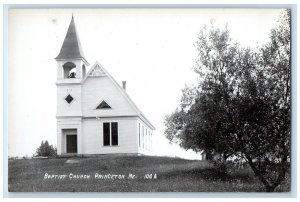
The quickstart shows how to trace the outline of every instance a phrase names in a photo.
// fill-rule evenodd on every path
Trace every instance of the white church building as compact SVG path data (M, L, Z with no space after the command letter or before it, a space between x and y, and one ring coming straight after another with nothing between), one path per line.
M152 151L153 137L153 131L155 128L129 97L126 91L126 82L123 81L122 88L113 78L97 61L90 69L87 73L86 68L89 64L85 58L83 53L76 29L73 15L65 38L59 54L56 58L57 64L57 112L56 116L57 120L57 151L58 155L112 154L138 154L151 155Z

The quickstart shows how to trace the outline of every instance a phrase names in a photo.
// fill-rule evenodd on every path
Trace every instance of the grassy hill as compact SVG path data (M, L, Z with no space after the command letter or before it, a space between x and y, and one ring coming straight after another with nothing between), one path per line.
M208 162L204 161L186 160L177 158L121 155L103 155L99 156L84 158L73 158L35 159L9 160L8 177L9 186L9 191L18 192L54 192L58 191L63 192L234 192L236 191L241 192L264 191L263 187L253 175L250 169L246 168L239 170L235 173L230 175L222 174L212 167ZM289 184L284 184L275 191L289 191ZM66 163L69 159L77 161L72 163Z

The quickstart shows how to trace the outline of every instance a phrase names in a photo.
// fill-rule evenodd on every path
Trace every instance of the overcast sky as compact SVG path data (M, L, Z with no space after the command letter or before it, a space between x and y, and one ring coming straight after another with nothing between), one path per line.
M197 82L197 76L192 70L197 54L195 44L199 31L204 24L208 24L213 17L217 26L223 28L227 22L233 40L244 46L254 47L268 41L270 29L276 26L278 17L282 10L278 9L84 9L45 9L33 10L16 9L9 11L9 68L9 91L9 156L32 156L42 140L47 140L52 144L56 145L56 75L57 67L54 58L58 55L65 36L73 13L77 29L86 59L92 65L97 61L121 84L122 80L127 80L127 92L140 109L155 126L153 147L155 154L177 156L188 158L194 158L199 157L191 151L187 152L174 145L170 145L163 133L164 129L163 117L175 110L179 103L181 91L185 84L189 85Z

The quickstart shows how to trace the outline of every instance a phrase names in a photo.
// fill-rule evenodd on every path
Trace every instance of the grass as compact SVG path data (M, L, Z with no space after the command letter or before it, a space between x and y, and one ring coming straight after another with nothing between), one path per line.
M249 168L245 168L237 171L233 174L229 175L218 172L212 165L205 161L195 161L176 158L162 157L136 156L117 155L103 155L99 156L84 158L75 158L80 162L72 164L66 163L67 158L42 159L27 159L9 160L8 189L12 192L115 192L259 192L264 191L264 187L253 174ZM125 179L95 179L95 173L103 175L108 174L125 174ZM69 173L90 175L90 179L69 179ZM60 175L66 175L65 179L44 179L45 173ZM289 185L288 180L275 190L281 192L289 191ZM157 179L146 179L145 174L152 174L152 178L156 173ZM136 179L126 179L130 173L136 175Z

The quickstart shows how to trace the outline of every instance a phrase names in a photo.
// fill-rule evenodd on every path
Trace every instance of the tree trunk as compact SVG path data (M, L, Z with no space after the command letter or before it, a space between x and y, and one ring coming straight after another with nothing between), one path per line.
M252 159L248 156L246 156L247 159L250 166L254 173L264 185L265 187L266 192L274 192L275 188L285 179L286 169L285 165L287 160L287 156L285 155L284 155L281 163L277 179L276 180L272 182L268 181L267 180L260 172L255 166L252 161Z
M256 168L252 160L253 159L248 156L246 156L247 159L250 166L254 173L264 185L265 187L266 192L273 192L275 188L275 187L272 186Z

